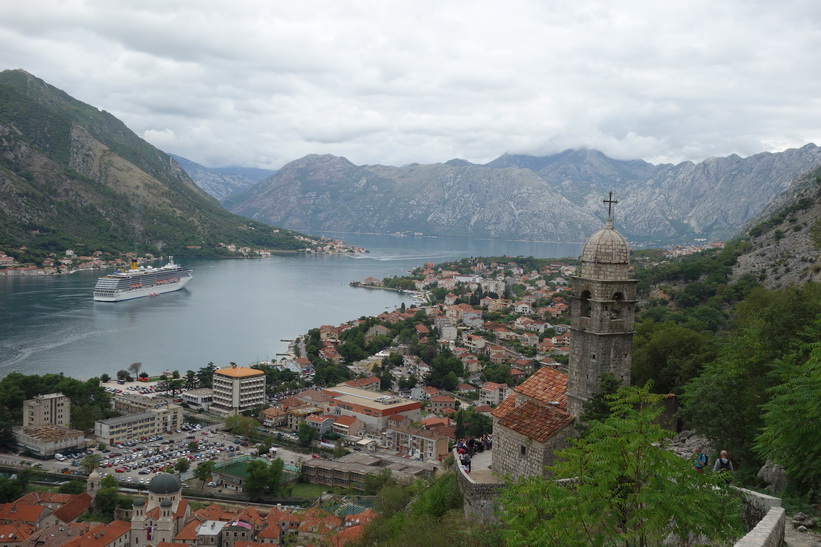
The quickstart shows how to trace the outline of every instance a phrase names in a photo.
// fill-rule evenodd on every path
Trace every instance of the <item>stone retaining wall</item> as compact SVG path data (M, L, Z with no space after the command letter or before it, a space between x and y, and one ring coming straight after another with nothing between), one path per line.
M736 543L734 547L780 547L784 540L786 520L786 512L781 506L781 499L753 491L739 488L744 495L744 519L752 530Z
M458 462L458 454L454 451L455 465L457 480L464 499L464 514L467 519L491 523L497 522L498 497L504 485L497 483L476 483Z

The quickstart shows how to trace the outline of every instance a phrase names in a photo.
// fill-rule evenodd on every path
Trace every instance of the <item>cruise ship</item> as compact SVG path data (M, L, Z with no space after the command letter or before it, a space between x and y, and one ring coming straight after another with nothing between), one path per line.
M173 256L169 256L169 263L159 268L137 266L136 261L132 261L130 269L125 271L120 270L99 278L95 287L93 295L94 301L109 302L115 302L149 296L157 296L164 293L182 289L192 278L192 270L178 265L174 263Z

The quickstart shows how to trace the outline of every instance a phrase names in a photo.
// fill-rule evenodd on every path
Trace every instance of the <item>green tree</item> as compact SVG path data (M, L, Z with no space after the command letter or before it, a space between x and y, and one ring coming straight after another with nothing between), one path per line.
M594 421L603 421L610 416L610 406L609 399L618 391L621 386L621 381L608 372L600 376L600 391L593 394L583 405L583 411L576 423L576 429L582 437L586 436L589 430L590 423Z
M779 364L778 372L783 382L769 389L773 397L764 407L764 428L755 445L755 449L762 457L784 466L790 478L790 483L803 494L821 489L821 467L811 462L821 462L821 401L821 342L806 345L811 352L806 361L795 364L789 360ZM817 321L815 325L816 337L821 333L821 321Z
M105 488L102 488L95 494L94 503L95 512L105 516L107 518L112 518L118 503L118 487L109 487Z
M653 394L646 387L623 387L611 403L611 415L601 422L592 421L587 437L571 441L571 446L557 453L558 461L547 469L552 478L572 480L567 483L535 477L525 478L507 487L502 496L505 529L504 534L509 545L659 545L672 534L680 538L703 535L711 542L723 543L738 537L742 531L740 500L732 489L717 487L716 475L694 473L689 462L660 446L672 435L655 423L662 411L661 399L665 396Z
M71 494L75 495L80 494L86 491L86 482L79 480L72 480L61 484L58 488L58 492L64 494Z
M211 480L212 474L216 466L215 462L209 460L200 463L193 471L194 477L202 481L202 488L207 482Z
M206 388L212 388L213 375L217 367L215 366L213 362L209 362L206 366L201 368L196 374L197 379L199 383L199 387Z
M304 446L310 446L312 441L316 438L317 434L317 430L306 422L302 421L299 425L297 432L297 436L300 442Z
M174 466L174 470L178 472L180 475L185 472L190 468L190 461L185 457L180 457L176 462Z
M457 414L456 419L456 423L454 433L455 437L457 440L465 438L466 430L465 431L463 413L467 411L461 410Z
M0 406L0 446L5 447L12 447L17 443L13 433L14 421L11 413L7 408Z
M116 375L118 380L122 381L126 381L129 377L129 374L127 370L119 370Z
M106 383L110 381L111 377L107 373L103 373L100 377L100 381L103 383Z
M84 457L81 462L81 467L85 473L89 474L100 465L102 458L99 454L91 454Z
M716 339L711 335L701 334L673 322L657 323L650 320L641 323L638 327L634 343L632 366L632 380L635 385L644 385L649 379L653 381L654 389L659 393L681 393L684 384L699 374L704 363L714 360L716 356Z
M230 416L225 419L224 423L227 430L235 434L247 437L252 436L258 425L258 422L253 418L240 415L233 415L235 416Z

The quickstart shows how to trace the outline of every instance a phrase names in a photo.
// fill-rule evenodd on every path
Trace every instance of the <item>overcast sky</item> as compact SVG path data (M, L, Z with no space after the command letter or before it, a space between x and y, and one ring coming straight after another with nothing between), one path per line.
M458 158L483 164L507 152L546 155L569 148L592 147L614 158L676 163L735 153L744 156L821 142L821 4L818 0L704 1L553 0L443 1L344 0L279 2L271 0L30 0L0 2L0 69L21 68L85 102L114 114L153 145L210 167L233 165L276 168L307 154L339 154L358 164L436 163Z

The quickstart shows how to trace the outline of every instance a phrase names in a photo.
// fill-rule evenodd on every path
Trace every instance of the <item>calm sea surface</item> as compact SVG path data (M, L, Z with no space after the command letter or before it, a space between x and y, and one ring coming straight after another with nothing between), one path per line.
M179 260L194 271L194 278L182 291L117 303L92 302L92 291L100 271L36 278L0 278L0 378L13 371L34 374L63 372L67 376L86 378L105 373L112 375L136 361L143 363L143 370L152 374L168 370L196 370L212 362L221 367L233 362L243 365L273 358L287 349L287 341L321 325L341 323L364 315L375 315L411 300L393 292L351 288L347 283L370 276L383 277L402 274L419 265L476 256L532 256L546 258L578 256L582 245L458 239L402 238L382 236L343 235L348 244L367 247L371 253L354 257L349 256L293 254L263 259L233 260Z

